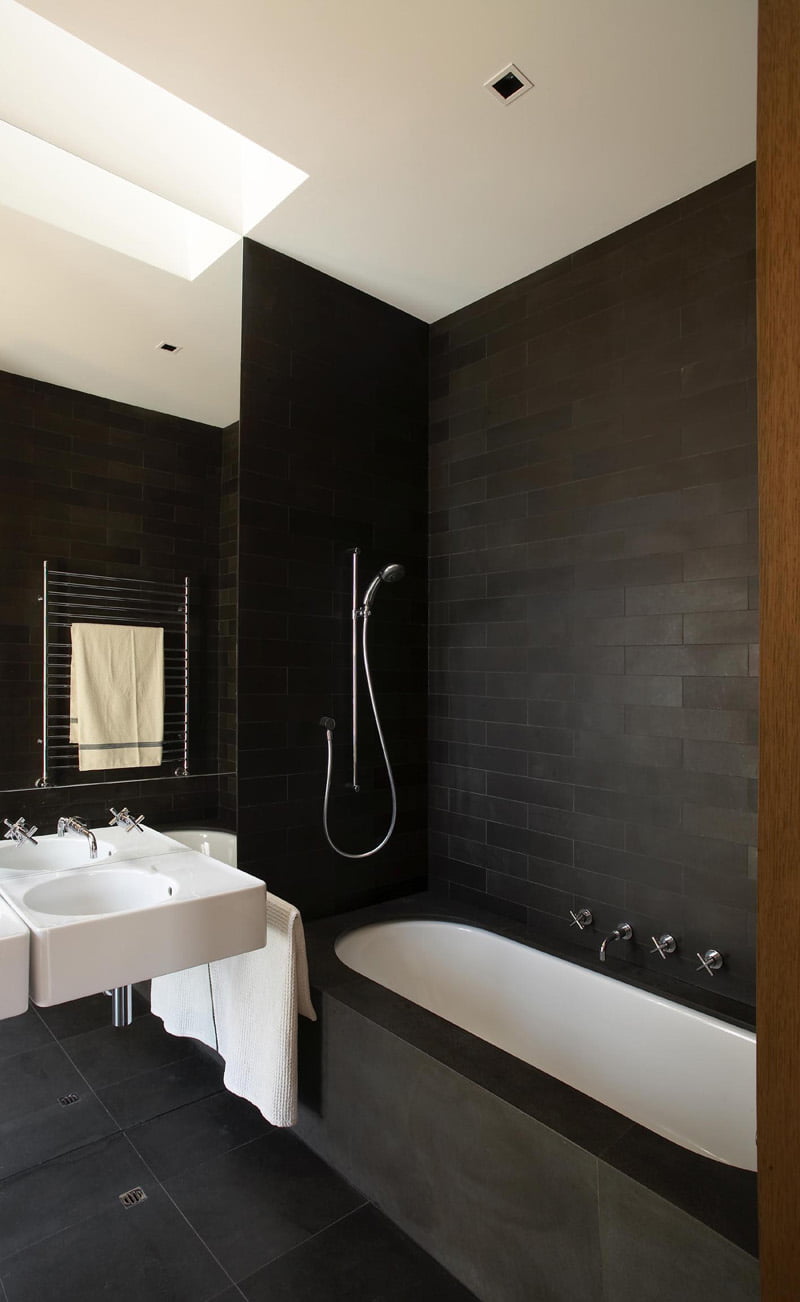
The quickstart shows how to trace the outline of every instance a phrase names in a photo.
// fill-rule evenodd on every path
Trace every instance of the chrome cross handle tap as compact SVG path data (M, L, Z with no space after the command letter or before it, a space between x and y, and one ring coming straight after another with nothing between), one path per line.
M577 926L581 931L585 928L591 926L593 921L593 915L588 909L582 908L576 912L570 909L570 916L572 920L569 926Z
M118 826L124 827L128 833L135 828L142 834L144 830L143 826L146 817L142 814L137 818L133 819L126 806L122 811L118 812L111 806L109 811L113 816L109 823L109 827Z
M4 839L8 839L18 846L27 841L34 845L39 844L35 838L35 834L38 830L36 826L28 829L25 825L25 819L21 817L13 823L7 819L3 820L8 830L4 834Z
M677 946L675 939L671 934L665 934L658 938L650 936L655 948L649 952L652 954L658 953L662 959L666 960L667 956L675 953Z
M724 963L723 957L719 951L712 948L707 950L704 955L697 952L697 956L700 960L700 966L696 970L699 972L704 970L712 977L716 971L721 969Z
M609 943L618 940L628 941L632 940L633 934L631 925L622 921L614 931L604 939L601 945L599 956L601 962L606 963L606 951Z

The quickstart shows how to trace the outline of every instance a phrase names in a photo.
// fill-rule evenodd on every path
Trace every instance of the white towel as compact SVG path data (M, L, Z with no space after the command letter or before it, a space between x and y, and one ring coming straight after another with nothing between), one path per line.
M154 979L151 985L151 1008L171 1034L192 1037L218 1050L225 1061L224 1086L253 1103L270 1123L283 1128L297 1122L297 1033L298 1015L317 1020L310 996L306 950L302 921L297 908L268 893L266 911L266 946L262 949Z
M164 628L105 624L73 623L71 627L72 652L70 671L70 741L78 744L80 771L157 766L162 762L164 720Z

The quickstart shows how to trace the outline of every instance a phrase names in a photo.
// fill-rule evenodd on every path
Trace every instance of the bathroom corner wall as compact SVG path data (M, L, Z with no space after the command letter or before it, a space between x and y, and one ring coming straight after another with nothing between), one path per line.
M432 876L455 899L467 899L566 937L570 908L587 905L595 916L595 931L568 934L586 945L627 918L641 943L621 957L699 983L693 951L716 947L727 956L714 988L752 1001L755 897L757 622L754 269L754 168L750 166L441 321L432 328L431 416ZM681 953L667 965L648 955L648 937L666 931L678 937Z
M238 730L238 862L312 917L405 892L426 884L426 473L427 327L400 311L285 256L246 239L244 248L240 468ZM355 853L376 843L388 827L390 806L364 694L362 701L362 792L356 796L345 787L349 778L351 589L349 548L361 547L361 589L378 568L393 560L407 566L406 580L379 593L370 625L375 683L398 783L398 826L389 846L373 859L348 860L332 854L323 838L322 817L326 746L320 716L337 718L331 831L344 848Z

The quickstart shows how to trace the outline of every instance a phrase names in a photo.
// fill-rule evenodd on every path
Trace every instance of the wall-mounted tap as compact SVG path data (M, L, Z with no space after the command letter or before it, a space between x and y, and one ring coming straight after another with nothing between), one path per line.
M68 830L87 838L89 842L89 849L90 859L96 859L98 855L97 842L94 833L83 823L78 818L62 816L58 819L57 830L57 835L62 838Z
M124 827L128 833L135 828L141 833L145 832L143 825L146 817L142 814L137 818L133 818L126 807L118 812L112 806L108 811L112 814L112 818L109 823L109 827L119 826Z
M569 926L577 926L581 931L592 925L593 919L592 913L586 908L582 908L577 911L570 910L570 916L572 920Z
M34 835L38 830L36 826L28 829L25 825L25 819L21 817L13 823L7 819L3 820L8 830L4 834L4 839L9 839L13 844L20 845L27 841L34 845L38 844Z
M666 933L657 938L654 934L651 938L655 948L650 951L651 955L658 953L663 960L666 960L667 956L675 953L678 944L672 934Z
M619 940L630 941L633 936L632 928L629 923L621 922L614 931L607 936L602 942L599 953L600 961L606 963L606 951L609 943Z
M703 954L697 951L697 956L700 960L700 966L696 970L699 972L705 970L709 976L714 976L715 972L719 971L724 964L724 959L721 953L715 949L710 948Z

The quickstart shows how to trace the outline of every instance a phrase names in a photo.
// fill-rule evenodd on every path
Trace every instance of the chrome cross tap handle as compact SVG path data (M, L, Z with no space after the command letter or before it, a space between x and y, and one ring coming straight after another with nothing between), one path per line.
M573 919L569 926L577 926L581 931L585 928L591 926L593 921L593 917L590 911L586 908L582 908L576 912L570 909L570 917Z
M118 813L112 806L109 811L112 815L109 826L119 826L124 827L128 833L135 828L143 834L145 817L143 814L135 819L129 813L127 807Z
M674 937L669 934L665 934L658 938L650 936L655 948L649 952L652 954L658 953L662 959L666 960L667 956L672 954L676 951L677 945Z
M25 819L21 817L13 823L7 819L3 820L8 830L4 834L4 839L8 839L17 845L21 845L26 841L34 845L39 844L35 838L35 834L38 830L36 826L28 829L25 825Z
M724 961L723 956L716 950L712 948L707 950L704 954L697 953L701 965L696 970L699 972L704 970L712 977L716 971L722 968Z

